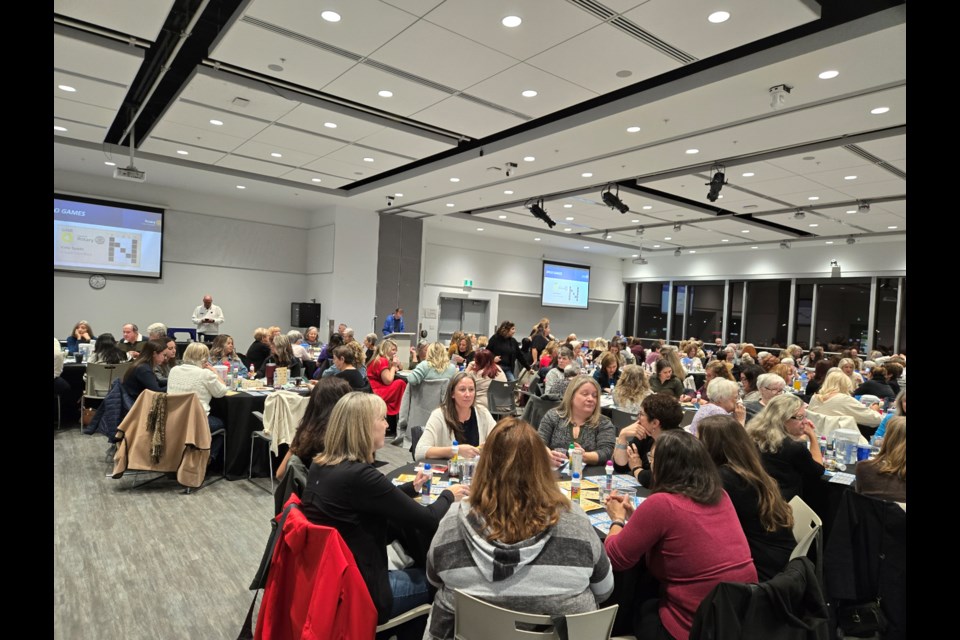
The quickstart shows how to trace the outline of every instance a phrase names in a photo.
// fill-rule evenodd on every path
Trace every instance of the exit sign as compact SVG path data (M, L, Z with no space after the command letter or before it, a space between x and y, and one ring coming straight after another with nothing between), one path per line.
M463 284L464 287L472 287L473 285L473 280L471 279L464 279Z

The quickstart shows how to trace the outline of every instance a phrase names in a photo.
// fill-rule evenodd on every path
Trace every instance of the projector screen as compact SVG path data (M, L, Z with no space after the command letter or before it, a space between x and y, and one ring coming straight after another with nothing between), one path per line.
M54 270L83 273L98 273L151 278L161 278L163 209L54 194L53 210L54 232Z
M590 267L549 261L543 261L542 291L541 302L542 306L587 309L588 305L590 274Z

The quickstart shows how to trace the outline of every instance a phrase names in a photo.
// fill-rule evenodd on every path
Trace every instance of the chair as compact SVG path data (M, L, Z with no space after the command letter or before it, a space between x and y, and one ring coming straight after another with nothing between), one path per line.
M612 411L612 424L616 427L617 431L636 422L638 414L627 412L614 408Z
M682 419L680 424L680 428L683 428L691 424L698 410L690 410L684 409Z
M226 450L226 429L210 432L205 411L196 393L168 394L144 390L118 427L116 437L118 441L111 478L119 479L129 470L164 473L175 472L179 483L187 487L187 493L204 485L212 436L217 435L224 437L224 450ZM162 450L158 460L151 457L153 435L149 429L150 418L157 402L164 402L166 415ZM225 478L225 474L216 480Z
M410 433L411 445L409 450L413 458L416 462L416 458L415 454L417 445L423 434L424 428L423 426L418 425L410 428Z
M530 424L535 428L539 428L540 423L544 415L551 409L560 406L562 400L546 398L542 396L530 396L524 408L522 419Z
M250 454L248 473L248 480L258 487L266 491L266 489L253 481L252 472L254 449L254 445L257 439L262 439L268 443L268 449L273 437L268 435L261 429L251 433ZM274 483L274 473L272 463L272 455L268 452L267 456L270 480L270 493L275 494ZM258 411L253 411L252 415L256 418L263 424L264 418L263 413Z
M177 334L184 333L188 335L190 341L197 341L197 330L194 328L177 328L169 327L167 330L167 336L177 341L182 341L177 338Z
M829 442L832 433L838 429L845 429L858 431L858 426L855 419L851 416L839 416L818 414L814 411L808 410L806 414L808 419L812 422L816 431L819 436L825 436ZM867 440L861 436L861 444L866 444Z
M410 428L416 426L424 427L433 410L440 406L444 399L449 382L447 378L425 380L417 385L407 384L402 400L398 420L398 430L397 439L403 438L403 444L406 444Z
M493 637L499 640L555 640L561 637L555 627L557 620L549 615L518 612L487 603L457 589L455 593L455 640L486 640ZM609 640L618 608L618 604L604 609L583 613L563 616L567 627L567 639L572 640ZM518 623L524 625L548 626L546 631L529 631L516 628Z
M816 572L817 578L822 584L823 578L823 547L822 520L799 496L795 496L788 503L792 510L794 519L793 534L797 544L790 556L791 560L798 557L806 557L813 542L816 541Z
M132 363L126 362L118 364L92 363L86 366L85 389L81 402L81 412L87 405L88 400L102 400L108 393L114 379L121 379Z
M488 407L492 415L498 419L504 415L513 415L516 411L516 404L514 390L516 385L515 381L504 382L500 381L492 380L488 389Z
M248 478L252 483L253 445L257 439L265 440L269 444L270 493L274 493L274 476L272 464L272 456L279 456L279 444L289 444L292 440L309 404L310 398L298 394L294 392L282 390L271 394L266 399L263 413L257 412L252 413L263 423L264 429L251 433L250 462L248 469Z

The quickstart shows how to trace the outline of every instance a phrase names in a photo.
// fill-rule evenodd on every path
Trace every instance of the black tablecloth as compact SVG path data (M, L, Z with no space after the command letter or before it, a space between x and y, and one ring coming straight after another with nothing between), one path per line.
M227 431L227 448L225 454L225 468L228 481L246 478L250 463L251 433L262 429L262 422L252 415L253 411L263 411L266 397L239 392L235 394L210 400L211 414L223 420ZM266 442L262 440L254 450L253 467L253 477L267 477L269 473L267 460L268 450ZM274 470L279 462L274 460Z

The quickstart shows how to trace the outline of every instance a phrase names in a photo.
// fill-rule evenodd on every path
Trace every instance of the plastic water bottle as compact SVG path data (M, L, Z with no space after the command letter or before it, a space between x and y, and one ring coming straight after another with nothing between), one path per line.
M568 448L568 460L570 469L568 470L572 473L574 471L573 466L573 459L575 448L575 444L571 443Z
M581 473L583 465L582 458L583 454L582 450L575 448L571 453L571 472Z
M427 475L427 477L421 489L421 504L426 505L431 504L432 500L431 490L433 470L429 463L425 463L423 466L423 473Z
M573 472L571 482L570 497L571 501L579 502L581 497L580 474L579 472Z
M452 452L450 460L451 463L454 463L458 461L459 444L457 440L452 440Z
M612 460L607 460L605 467L604 495L609 496L612 491L613 477L614 469L614 465Z
M252 381L255 377L255 366L252 362L248 370L248 378Z

